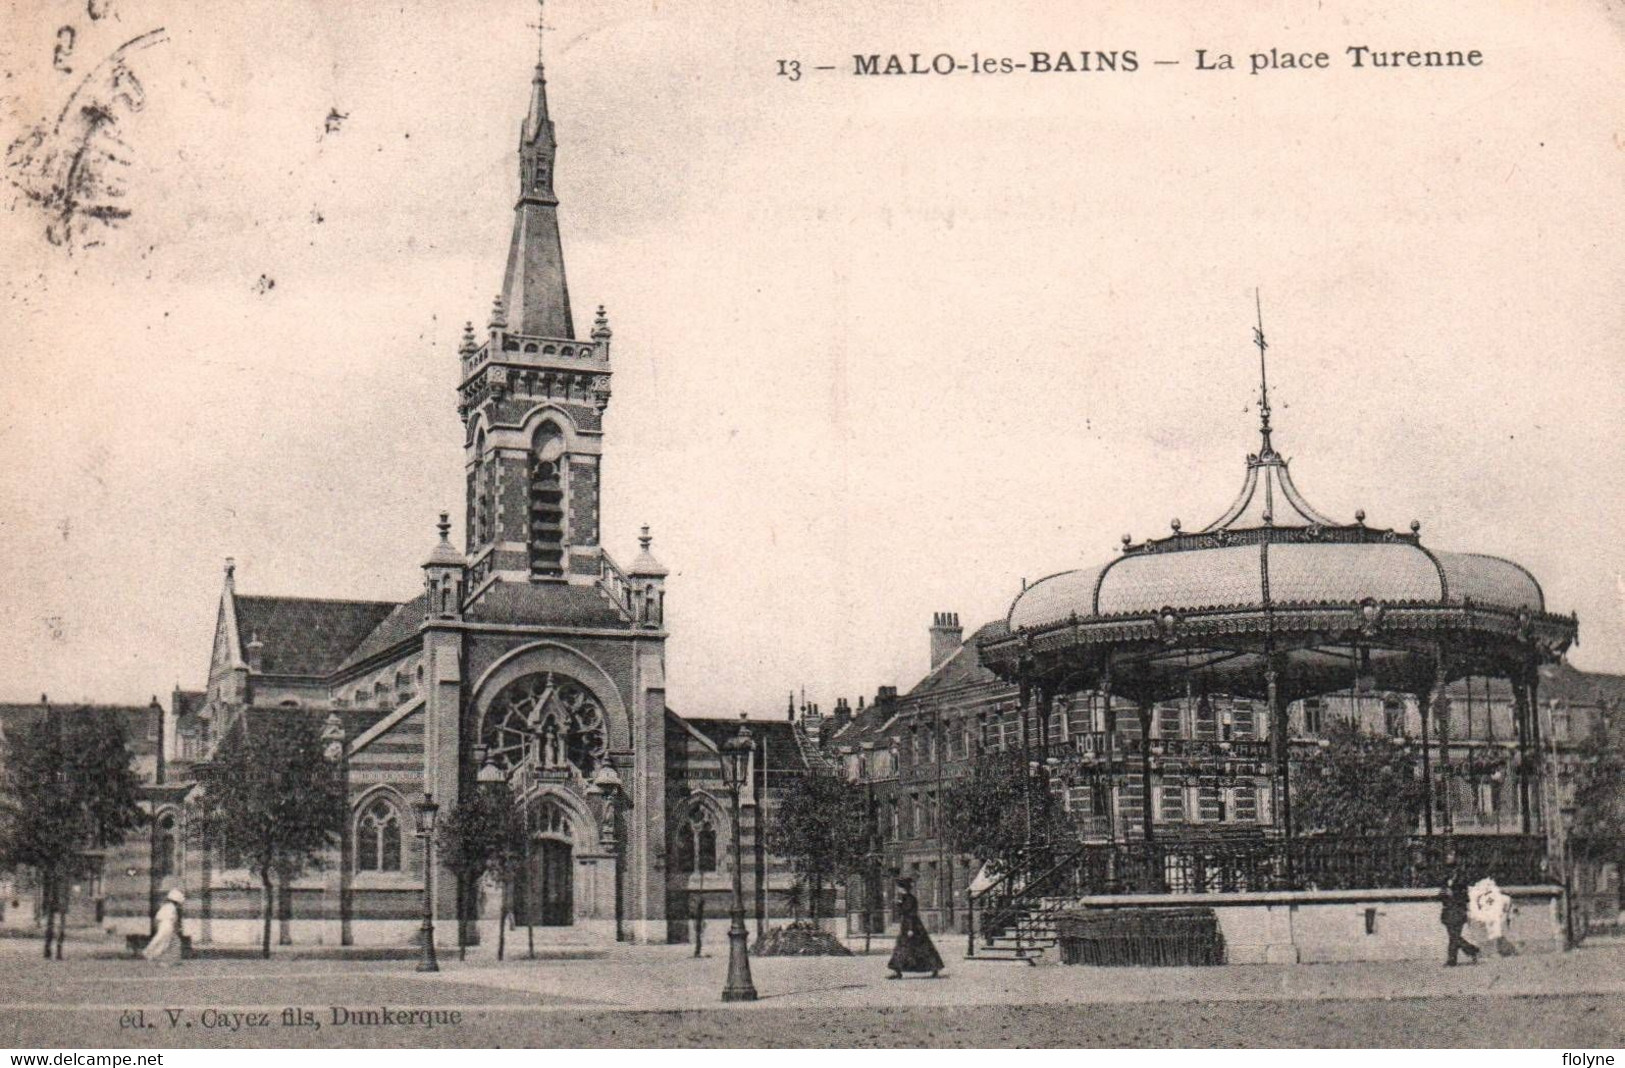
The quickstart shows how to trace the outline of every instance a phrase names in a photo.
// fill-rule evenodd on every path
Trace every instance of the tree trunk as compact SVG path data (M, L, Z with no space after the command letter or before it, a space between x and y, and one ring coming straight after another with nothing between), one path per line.
M504 878L501 885L501 902L499 910L499 937L497 951L497 961L503 961L505 952L505 937L509 908L509 899L508 880Z
M466 949L469 939L469 917L472 910L470 880L465 872L459 872L457 878L458 947L458 957L460 961L466 960Z
M269 959L271 955L271 938L274 898L270 868L266 866L262 871L262 895L263 901L262 914L262 958Z
M52 889L52 877L46 873L42 873L41 888L41 901L43 910L45 914L45 929L44 936L43 957L47 960L51 959L54 915Z

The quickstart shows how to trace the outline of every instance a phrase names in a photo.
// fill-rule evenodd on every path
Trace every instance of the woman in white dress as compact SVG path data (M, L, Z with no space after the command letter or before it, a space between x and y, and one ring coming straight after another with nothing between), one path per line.
M145 959L171 965L180 960L182 955L181 920L180 907L186 900L183 890L176 888L170 890L156 916L156 931L143 953Z

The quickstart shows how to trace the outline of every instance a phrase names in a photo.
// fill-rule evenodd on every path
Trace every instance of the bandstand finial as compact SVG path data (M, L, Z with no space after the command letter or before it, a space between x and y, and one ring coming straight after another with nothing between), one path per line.
M1262 323L1261 302L1261 291L1255 287L1255 302L1257 318L1254 334L1254 343L1260 352L1260 373L1261 387L1259 400L1262 444L1260 457L1272 456L1274 452L1271 440L1271 428L1270 421L1271 411L1268 394L1266 353L1268 347Z

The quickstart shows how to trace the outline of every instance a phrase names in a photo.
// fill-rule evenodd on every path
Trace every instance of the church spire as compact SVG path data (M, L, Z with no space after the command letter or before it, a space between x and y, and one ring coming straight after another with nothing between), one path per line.
M529 110L521 128L519 145L520 183L513 233L502 290L510 331L524 335L574 339L574 332L557 216L558 201L553 186L556 140L548 108L542 40L544 36L543 5L538 3L538 56L532 79Z

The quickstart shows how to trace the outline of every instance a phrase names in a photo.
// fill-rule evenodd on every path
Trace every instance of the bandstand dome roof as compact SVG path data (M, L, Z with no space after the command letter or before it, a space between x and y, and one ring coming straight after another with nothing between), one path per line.
M1106 564L1052 575L1022 590L1006 617L1011 631L1037 630L1063 623L1187 612L1268 609L1278 606L1351 605L1455 607L1475 606L1512 613L1545 613L1544 595L1533 575L1513 562L1482 554L1434 551L1421 545L1419 523L1412 522L1409 534L1366 526L1364 511L1357 512L1352 523L1341 523L1314 508L1292 482L1288 460L1273 449L1267 382L1264 378L1260 396L1261 451L1247 457L1246 476L1238 496L1219 518L1192 534L1173 519L1171 536L1136 544L1125 534L1120 557ZM1261 326L1255 336L1262 354L1265 347Z
M1136 543L1126 534L1118 558L1093 567L1061 572L1024 587L1007 612L1007 630L979 641L982 663L1004 678L1018 678L1047 692L1109 686L1147 701L1187 692L1193 680L1241 695L1311 694L1345 689L1352 684L1417 691L1476 674L1527 678L1536 664L1558 660L1577 636L1577 619L1549 612L1540 584L1528 570L1508 560L1485 554L1441 551L1422 544L1419 522L1405 531L1369 526L1363 511L1342 523L1315 509L1293 483L1288 461L1273 448L1262 325L1254 333L1260 352L1260 450L1248 456L1243 487L1228 509L1206 526L1188 531L1173 519L1169 535Z
M1386 543L1295 542L1225 545L1126 554L1107 564L1055 574L1029 586L1014 602L1007 617L1012 630L1041 627L1070 620L1154 614L1167 608L1186 610L1260 607L1265 603L1301 605L1373 601L1386 604L1478 605L1514 611L1544 612L1544 598L1539 584L1529 572L1513 562L1480 554L1433 551L1407 539Z

